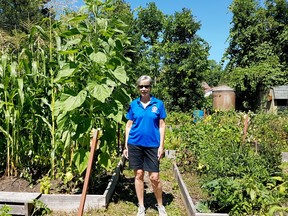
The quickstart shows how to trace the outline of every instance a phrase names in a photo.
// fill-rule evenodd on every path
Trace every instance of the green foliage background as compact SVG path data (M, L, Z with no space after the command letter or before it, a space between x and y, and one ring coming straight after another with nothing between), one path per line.
M231 112L216 112L200 121L194 122L191 116L183 114L171 114L167 120L170 126L169 135L165 140L168 147L173 146L177 151L177 164L183 172L194 172L201 176L201 183L202 187L209 195L211 199L202 201L214 212L229 213L229 215L273 215L277 211L281 212L286 212L285 204L287 200L286 190L288 189L287 173L282 172L281 165L281 151L287 151L288 146L287 115L280 116L269 114L263 114ZM247 116L249 119L247 133L244 133L244 123Z

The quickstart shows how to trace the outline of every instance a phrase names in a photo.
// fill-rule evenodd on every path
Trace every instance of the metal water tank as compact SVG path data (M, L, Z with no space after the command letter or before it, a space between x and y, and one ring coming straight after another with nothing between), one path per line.
M215 87L214 87L212 91L213 104L213 108L217 110L225 111L230 110L234 110L235 108L235 93L234 89L224 85L221 86Z

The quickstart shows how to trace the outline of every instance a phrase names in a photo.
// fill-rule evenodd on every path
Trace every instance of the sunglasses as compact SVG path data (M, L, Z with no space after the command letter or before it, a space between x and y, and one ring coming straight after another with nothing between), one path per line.
M138 88L140 89L144 88L143 87L147 89L151 87L151 85L139 85Z

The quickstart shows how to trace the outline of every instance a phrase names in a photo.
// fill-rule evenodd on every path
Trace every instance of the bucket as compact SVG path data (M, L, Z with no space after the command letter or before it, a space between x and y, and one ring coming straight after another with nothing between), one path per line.
M192 121L196 122L204 118L204 111L202 110L194 110L193 113L193 118L194 120Z

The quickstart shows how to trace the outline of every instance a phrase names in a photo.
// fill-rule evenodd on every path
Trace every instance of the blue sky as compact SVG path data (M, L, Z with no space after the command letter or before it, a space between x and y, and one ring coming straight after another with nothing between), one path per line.
M213 59L217 62L220 62L225 50L229 45L227 41L229 34L230 24L232 17L232 13L228 9L233 0L153 0L125 0L125 2L129 3L132 10L140 6L146 7L148 2L155 2L159 10L160 10L165 14L173 14L176 12L181 12L183 8L187 8L191 10L193 15L195 19L201 23L201 27L197 34L206 41L208 42L211 47L209 59ZM83 0L78 0L77 5L83 4Z

